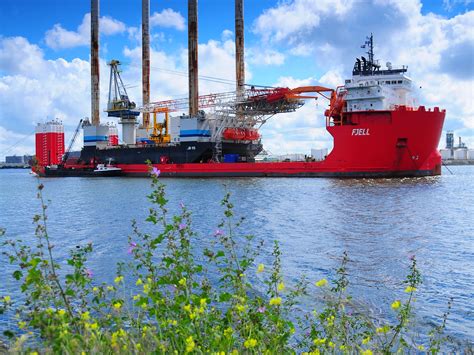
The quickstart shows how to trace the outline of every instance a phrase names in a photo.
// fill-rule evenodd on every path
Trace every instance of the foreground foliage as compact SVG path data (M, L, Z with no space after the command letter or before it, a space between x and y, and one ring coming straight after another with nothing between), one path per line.
M395 314L393 322L383 322L370 317L356 306L346 291L348 287L347 258L345 254L332 282L323 279L311 284L304 279L289 289L281 274L281 256L278 244L273 246L273 261L271 265L263 265L257 261L259 249L262 244L251 235L235 235L243 220L236 218L228 193L222 201L224 215L203 255L198 255L193 246L195 235L191 227L191 214L182 203L179 215L169 216L164 185L158 181L159 172L154 168L152 174L152 191L148 198L152 204L146 221L154 226L155 234L142 233L133 222L133 236L129 238L128 249L132 262L118 264L116 276L113 283L97 283L87 265L88 257L93 250L92 245L77 246L71 253L64 268L54 259L52 242L48 234L46 208L42 194L43 185L39 185L38 194L42 207L41 213L34 218L36 225L36 245L29 245L20 240L3 240L4 253L16 267L13 276L19 282L24 299L15 303L7 294L0 300L0 315L14 312L18 327L4 332L10 339L10 352L67 353L170 353L267 353L388 353L398 351L423 351L438 352L445 339L446 313L422 344L411 337L414 295L421 281L414 256L400 299L394 299L391 308ZM298 304L300 298L318 294L322 307L305 313ZM251 278L264 283L264 295L251 285Z

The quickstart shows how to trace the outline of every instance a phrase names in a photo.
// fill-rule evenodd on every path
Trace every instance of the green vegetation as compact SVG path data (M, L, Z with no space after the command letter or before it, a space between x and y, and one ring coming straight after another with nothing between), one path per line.
M281 254L277 242L273 248L273 261L270 266L258 262L261 244L252 235L236 236L236 231L243 221L235 216L229 194L222 199L223 217L208 248L199 256L193 247L194 232L191 227L191 214L183 204L178 215L169 216L164 186L158 179L159 171L152 169L152 191L148 198L152 204L146 221L154 226L154 234L142 233L133 222L133 236L129 238L130 263L119 263L113 284L97 283L87 265L93 247L89 244L72 249L64 269L55 260L52 240L48 233L46 207L42 194L43 185L39 185L38 194L42 207L41 214L35 216L37 244L29 246L20 240L4 240L2 244L5 254L16 268L12 275L19 283L23 297L21 301L6 295L0 300L0 314L13 316L18 326L4 333L10 340L10 352L49 353L202 353L225 354L250 353L350 353L359 352L364 354L417 351L438 352L445 339L444 335L447 313L422 344L412 339L414 297L421 280L414 257L399 299L394 299L391 308L395 315L391 323L373 319L356 307L347 292L349 284L347 265L348 258L345 254L332 282L325 279L307 282L304 278L291 288L285 284L281 270ZM302 297L314 297L315 294L324 306L309 312L302 311L298 303ZM265 290L263 295L255 290L248 279L256 279L256 273Z

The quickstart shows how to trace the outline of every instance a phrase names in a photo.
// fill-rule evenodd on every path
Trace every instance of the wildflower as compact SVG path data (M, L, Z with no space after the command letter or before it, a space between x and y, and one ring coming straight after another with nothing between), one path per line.
M338 348L343 351L347 350L347 346L346 345L342 345Z
M182 278L178 281L179 285L184 286L186 285L186 278L184 277Z
M39 355L38 352L34 351L29 354L31 355Z
M262 273L264 270L264 263L263 265L262 263L258 265L257 271L258 273Z
M195 342L193 340L192 336L189 336L186 340L186 351L187 353L192 352L195 347Z
M85 321L89 320L90 318L89 312L87 311L81 314L81 319Z
M421 351L424 351L425 349L423 345L419 345L418 347L417 345L417 349Z
M406 287L405 291L406 293L410 293L416 291L417 289L415 287L409 286L407 287Z
M191 306L192 305L188 304L184 306L183 309L188 312L191 312Z
M364 344L364 345L369 343L371 339L368 335L367 337L362 340L362 344Z
M93 292L98 292L99 291L98 287L93 287Z
M328 284L327 280L324 278L320 280L315 283L316 286L318 287L322 287Z
M224 336L229 337L232 335L233 331L233 329L229 327L225 329L224 332Z
M217 229L214 234L215 238L216 237L224 235L224 232L222 230L218 229Z
M158 168L154 167L153 167L150 173L151 175L155 177L159 177L161 172L160 171Z
M280 292L284 290L285 288L285 286L283 282L280 282L277 286L277 290Z
M394 310L398 310L396 309L400 308L401 304L402 303L398 300L397 300L395 301L391 304L391 308Z
M178 227L179 231L181 231L185 229L186 229L187 225L184 223L180 223Z
M138 344L135 344L135 348L138 350L141 350L142 347L140 343L136 343Z
M144 284L143 283L143 282L140 278L138 279L137 280L135 284L137 286Z
M239 313L241 313L245 311L247 307L247 306L241 304L237 304L235 307Z
M139 300L141 296L138 294L133 296L133 300Z
M390 329L391 328L387 325L384 325L386 326L376 328L376 332L379 333L387 333Z
M60 309L58 312L58 313L61 317L65 315L65 313L66 313L64 309Z
M90 279L93 277L93 273L92 270L88 269L86 269L85 272L86 276Z
M201 300L200 298L200 303L201 307L205 307L207 304L207 299L203 298Z
M107 290L109 291L113 291L116 289L112 286L107 286Z
M11 297L7 295L8 296L4 296L3 299L3 301L6 303L10 303L11 301Z
M137 246L138 245L134 242L130 242L129 245L129 247L127 251L128 254L132 254L134 250Z
M314 345L318 346L321 345L325 344L326 342L326 338L317 338L313 340Z
M331 341L329 341L328 346L332 348L336 347L335 346L335 344Z
M259 307L257 310L257 312L262 313L264 313L266 310L267 309L263 306Z
M272 305L281 305L282 300L281 297L277 297L270 299L270 300L269 304Z
M244 343L244 347L247 348L252 348L256 346L257 344L257 340L252 338L247 339Z
M120 310L121 306L122 308L122 303L117 301L118 302L115 302L114 301L113 306L115 310Z
M143 284L143 291L146 295L147 294L150 292L150 288L151 289L149 284L145 284L144 286Z
M124 278L122 277L124 276L117 276L114 280L115 283L118 284L122 282Z
M98 328L98 324L96 323L91 323L90 325L90 329L93 330L97 330Z
M18 324L19 328L23 330L24 329L26 328L26 323L27 322L22 321L18 322Z
M239 354L238 351L239 350L233 349L231 353L231 355L238 355Z
M363 351L362 350L361 355L371 355L374 353L369 349Z

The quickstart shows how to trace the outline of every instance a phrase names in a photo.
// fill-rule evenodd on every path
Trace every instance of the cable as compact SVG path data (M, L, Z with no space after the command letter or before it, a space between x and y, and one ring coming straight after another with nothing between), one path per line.
M35 131L34 131L29 134L21 138L16 142L12 145L2 152L0 152L0 155L4 155L10 151L13 148L17 145L33 135L34 133L35 135Z

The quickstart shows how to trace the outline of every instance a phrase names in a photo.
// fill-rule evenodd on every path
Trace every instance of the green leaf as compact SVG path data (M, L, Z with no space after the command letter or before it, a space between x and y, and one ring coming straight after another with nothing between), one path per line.
M14 273L13 271L13 276L16 280L20 280L20 279L23 275L23 273L21 271L17 270Z

